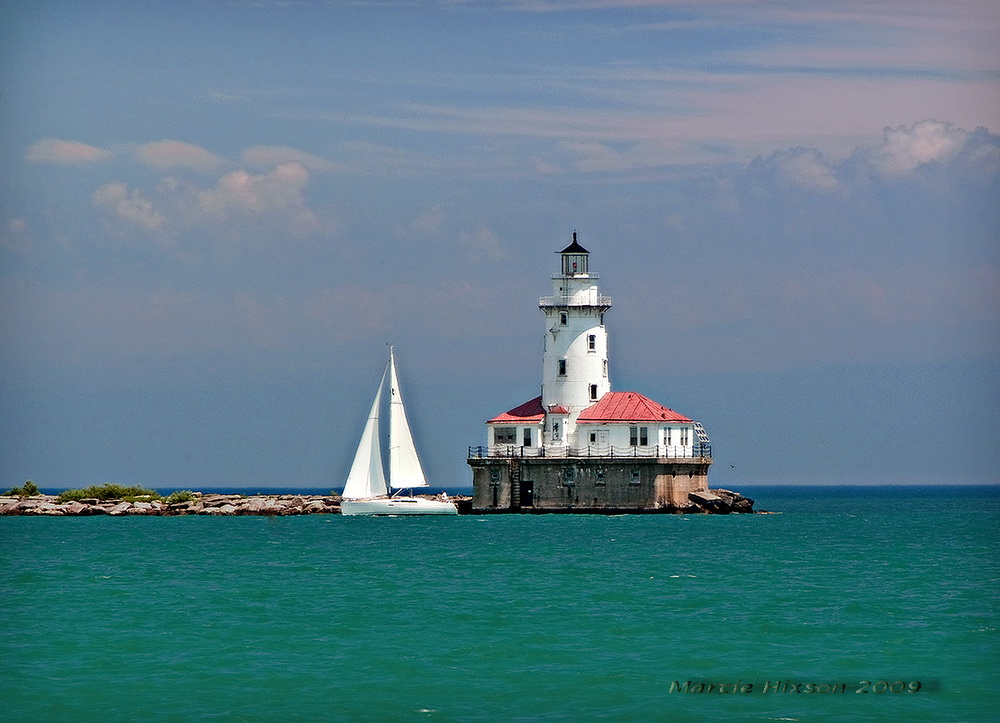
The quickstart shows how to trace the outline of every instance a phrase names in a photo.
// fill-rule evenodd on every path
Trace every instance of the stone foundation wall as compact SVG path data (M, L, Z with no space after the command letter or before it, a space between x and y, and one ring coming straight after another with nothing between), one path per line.
M712 462L705 458L680 462L663 458L617 458L470 458L469 463L473 470L473 510L490 510L528 508L542 509L615 510L645 510L669 507L683 508L690 504L689 493L708 491L708 468ZM521 480L517 485L512 485L512 478Z

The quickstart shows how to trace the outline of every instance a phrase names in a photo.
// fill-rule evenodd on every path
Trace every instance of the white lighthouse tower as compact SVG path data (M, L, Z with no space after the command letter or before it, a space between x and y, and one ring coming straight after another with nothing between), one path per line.
M565 444L575 436L576 421L581 411L593 405L610 390L607 335L603 317L611 305L610 297L602 296L597 283L598 275L589 271L589 252L578 242L574 231L572 243L560 252L561 260L560 272L552 275L553 295L540 298L539 307L545 314L546 329L543 346L542 405L548 418L543 434L543 443L556 447Z

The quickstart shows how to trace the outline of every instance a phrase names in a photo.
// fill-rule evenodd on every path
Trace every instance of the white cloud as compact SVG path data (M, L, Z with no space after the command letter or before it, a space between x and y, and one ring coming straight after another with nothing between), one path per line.
M947 161L964 147L969 136L968 132L960 128L953 127L950 123L931 120L925 120L910 126L900 126L896 128L884 128L881 145L861 150L862 154L876 169L889 176L907 174L920 166L929 163Z
M831 190L837 188L840 184L833 169L820 152L814 149L807 149L799 148L775 154L776 163L784 176L793 182L803 187L819 190Z
M136 160L145 165L162 170L174 168L184 168L205 173L217 172L229 164L226 160L198 146L181 141L173 140L163 140L140 145L135 152Z
M80 142L64 140L53 138L43 138L31 146L26 153L26 159L32 162L42 162L64 164L78 164L95 162L104 160L112 156L109 151Z
M165 221L164 216L155 209L153 203L142 196L141 192L137 188L130 191L124 183L115 181L101 186L93 194L92 201L96 207L147 232L159 231L163 226Z
M272 168L283 163L296 162L313 172L334 172L341 171L344 167L331 161L297 149L285 146L274 146L258 145L247 149L242 152L240 159L244 165L256 168Z
M197 197L199 209L208 216L220 219L235 217L269 218L287 221L293 231L299 235L305 235L319 231L322 224L308 207L303 196L303 191L310 179L310 173L300 162L282 163L269 174L255 175L241 169L225 174L213 189L200 192Z

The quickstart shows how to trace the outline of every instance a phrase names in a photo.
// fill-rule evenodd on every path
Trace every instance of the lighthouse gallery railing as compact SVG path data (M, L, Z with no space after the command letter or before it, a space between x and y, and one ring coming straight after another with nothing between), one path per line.
M469 446L469 459L542 457L559 458L632 458L639 457L684 459L701 458L712 458L712 449L710 444L699 443L692 446L671 446L657 445L635 446L591 445L580 447L571 447L567 445L542 447L534 446L498 445L490 447L484 446Z

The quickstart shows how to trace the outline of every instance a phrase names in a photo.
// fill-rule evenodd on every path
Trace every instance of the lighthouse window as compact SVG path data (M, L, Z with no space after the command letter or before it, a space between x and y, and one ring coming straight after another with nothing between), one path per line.
M629 430L630 438L630 446L637 446L638 442L638 427L634 426L630 426Z
M566 324L567 326L567 313L565 312L561 312L560 315L560 324L565 326Z
M680 444L683 446L687 446L689 442L689 430L686 428L682 428L680 431Z
M598 388L596 384L590 384L590 400L597 400Z
M494 432L494 440L497 445L505 444L516 445L516 427L497 427Z
M566 359L558 359L558 376L566 376L567 370L566 371L567 363Z
M525 427L523 430L523 446L531 447L532 443L532 433L530 427Z
M596 335L590 334L592 335L588 335L588 351L596 351Z
M552 426L552 437L555 442L561 440L561 429L559 421L553 421Z
M605 358L602 365L603 369L603 376L606 377L608 376L608 362Z
M648 446L648 427L639 427L639 440L640 446Z

